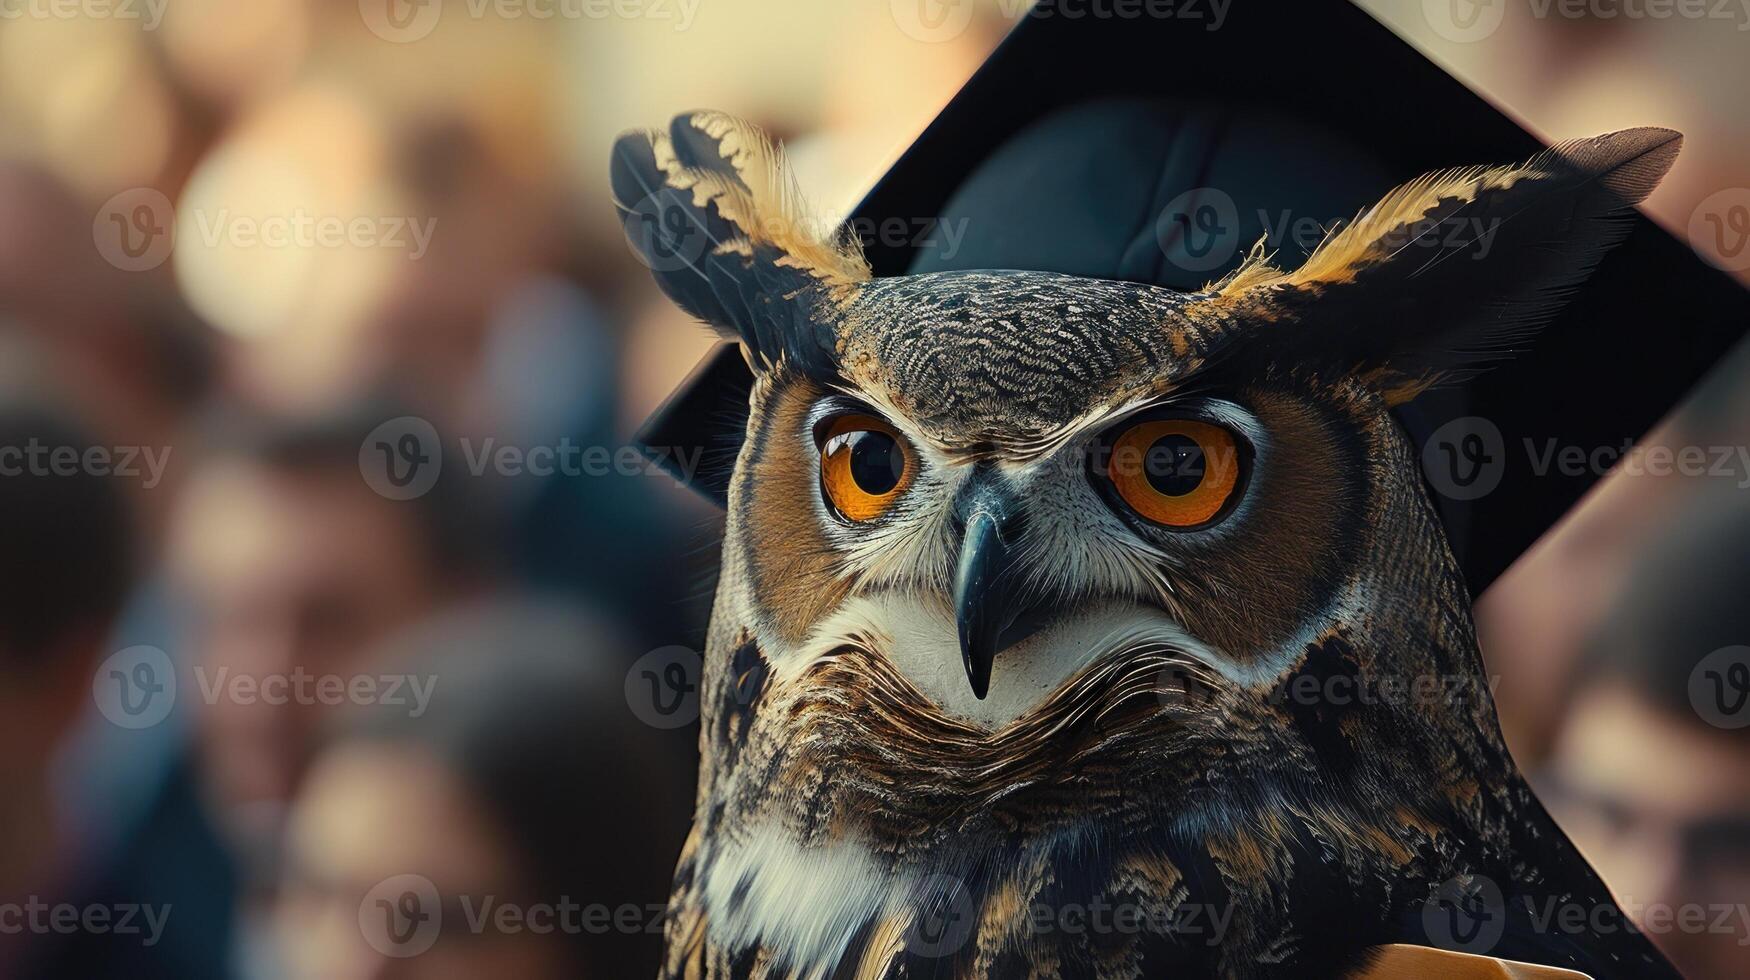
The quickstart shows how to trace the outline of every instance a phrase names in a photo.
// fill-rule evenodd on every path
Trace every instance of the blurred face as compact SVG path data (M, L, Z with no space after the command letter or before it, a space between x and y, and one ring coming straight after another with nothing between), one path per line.
M295 473L239 463L220 465L201 474L191 486L175 530L176 566L183 592L192 607L198 657L193 695L199 697L204 771L220 805L231 811L250 804L282 802L290 796L307 756L313 732L337 707L332 697L315 696L320 684L339 685L376 673L366 656L392 633L429 612L438 601L437 572L430 567L415 522L393 502L377 497L354 471Z
M97 659L97 644L80 640L45 652L32 651L30 667L18 662L19 655L0 648L0 901L41 876L53 854L55 829L50 796L51 766L61 742L90 701L93 669ZM6 945L6 936L0 936L0 946Z
M509 852L480 806L456 778L430 755L413 747L353 743L324 756L315 767L294 809L288 837L287 878L275 922L289 977L300 980L517 978L523 980L579 977L574 963L566 956L569 939L557 931L505 924L504 909L518 914L531 907L515 898L525 892Z
M1509 569L1475 604L1479 644L1491 674L1501 678L1497 707L1504 735L1515 759L1526 768L1539 768L1552 748L1573 663L1590 631L1618 592L1640 536L1670 502L1676 481L1616 471L1607 477L1555 530Z
M1604 878L1623 907L1691 980L1732 980L1750 975L1750 896L1750 756L1742 733L1711 730L1699 718L1675 716L1652 706L1624 685L1608 683L1586 688L1577 699L1552 759L1551 811ZM1682 916L1686 906L1701 906L1685 926Z
M92 671L96 660L96 644L71 643L45 654L33 653L30 668L9 658L9 651L0 648L0 819L6 812L5 799L20 791L20 785L40 779L57 745L89 702Z

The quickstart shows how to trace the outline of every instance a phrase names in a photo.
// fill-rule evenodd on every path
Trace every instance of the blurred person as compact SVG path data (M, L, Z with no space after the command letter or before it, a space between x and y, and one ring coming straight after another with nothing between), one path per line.
M1570 701L1547 768L1535 783L1548 789L1552 812L1610 885L1622 906L1692 980L1734 980L1750 972L1750 833L1750 704L1711 705L1708 668L1743 687L1746 676L1732 673L1730 647L1743 647L1735 661L1750 664L1750 604L1745 603L1745 585L1750 582L1750 491L1722 485L1669 523L1668 531L1636 561L1571 677Z
M191 695L200 697L194 736L205 797L240 858L246 887L270 882L283 809L306 768L323 715L333 710L332 699L314 696L318 683L348 683L371 672L368 653L394 632L486 587L495 574L490 512L472 507L458 467L443 468L429 491L411 500L393 500L374 491L361 468L361 449L376 426L407 413L389 402L369 401L307 418L238 418L219 428L211 456L193 470L172 526L169 558L172 587L186 611L195 664Z
M405 122L397 134L394 170L422 215L429 215L435 229L430 248L418 261L403 263L385 303L370 318L371 349L422 392L441 393L440 411L477 446L491 445L527 452L540 448L586 447L613 465L547 474L517 473L492 485L508 508L506 538L517 573L537 587L568 592L614 612L649 643L675 642L675 623L703 624L702 607L677 618L680 606L670 598L685 591L687 574L676 572L682 546L671 508L686 493L654 467L641 467L618 433L627 428L618 416L622 333L599 299L603 265L565 222L570 208L551 187L535 186L482 126L460 115L441 115ZM580 555L611 556L611 560L577 560Z
M1687 495L1681 478L1618 470L1607 475L1535 546L1510 567L1476 602L1479 645L1491 674L1500 678L1497 708L1504 735L1516 761L1533 770L1548 757L1563 721L1562 702L1569 677L1588 637L1620 589L1629 564L1652 527ZM1667 429L1639 445L1671 445L1674 435Z
M133 582L136 542L133 515L115 475L84 464L62 465L102 449L58 410L10 397L0 408L0 588L0 977L218 977L220 960L200 944L215 937L200 931L202 909L184 912L187 929L171 929L175 903L163 900L176 883L142 879L129 854L104 852L80 834L83 824L68 812L57 781L57 758L91 698L110 638Z
M1721 448L1735 457L1737 446L1750 446L1750 344L1744 344L1720 363L1669 418L1636 443L1634 454L1612 469L1544 539L1518 561L1476 602L1479 643L1492 675L1502 678L1497 706L1504 734L1515 758L1530 771L1545 763L1561 727L1570 678L1588 640L1615 603L1634 559L1653 535L1720 479L1647 464L1646 453L1656 448L1673 459L1687 447L1700 447L1710 462Z
M295 805L288 836L287 881L276 922L290 977L317 979L510 977L527 980L648 977L656 971L670 874L688 823L690 764L634 716L623 690L629 651L609 623L564 607L508 602L465 611L422 626L396 644L398 669L435 682L430 707L422 714L403 705L375 704L354 708L325 744Z
M9 363L5 366L35 382L73 393L81 416L114 444L162 447L173 443L195 406L206 396L211 378L211 334L178 299L163 269L130 274L106 263L92 235L96 206L78 199L64 179L35 165L0 160L0 317L5 317L0 339L28 346L28 364ZM169 500L179 471L173 453L160 491L136 499L148 552L165 517L159 504Z
M281 214L301 207L313 214L390 219L403 248L355 242L342 249L309 245L270 251L178 238L178 278L191 303L228 336L221 346L226 384L241 402L303 412L388 385L417 392L433 423L479 452L587 451L614 461L588 472L481 474L504 511L506 564L523 579L613 608L653 640L671 641L682 576L676 576L674 524L662 498L682 496L671 479L644 479L621 464L624 431L617 409L619 346L616 326L593 290L605 277L566 218L572 209L552 174L552 147L539 126L509 124L442 85L413 100L382 75L342 57L342 64L254 107L202 163L178 207L182 214ZM578 554L612 554L613 561L577 561ZM518 65L539 63L528 50Z

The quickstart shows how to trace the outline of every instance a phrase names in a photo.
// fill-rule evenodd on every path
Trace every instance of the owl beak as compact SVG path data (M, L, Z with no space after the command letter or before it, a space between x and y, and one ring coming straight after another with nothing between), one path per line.
M1014 639L1011 628L1022 613L1013 550L1019 531L1014 521L1006 521L981 508L966 522L955 582L955 601L959 638L964 664L973 693L982 701L988 694L993 663L997 652Z

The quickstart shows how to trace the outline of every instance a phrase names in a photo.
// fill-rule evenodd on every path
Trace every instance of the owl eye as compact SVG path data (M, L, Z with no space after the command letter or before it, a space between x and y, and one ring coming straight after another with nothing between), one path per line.
M858 522L870 520L883 514L909 485L916 469L913 451L904 437L883 420L867 414L846 414L828 421L821 435L821 482L823 494L836 513L848 521Z
M1132 423L1102 440L1103 467L1096 468L1127 507L1153 524L1177 530L1189 530L1207 526L1226 514L1239 495L1244 465L1242 442L1229 431L1211 423L1187 418L1153 418Z

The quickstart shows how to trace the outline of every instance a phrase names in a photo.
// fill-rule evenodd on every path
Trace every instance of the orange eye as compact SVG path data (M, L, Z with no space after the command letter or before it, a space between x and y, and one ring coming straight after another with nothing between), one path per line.
M1144 420L1133 425L1111 442L1105 473L1122 500L1139 515L1156 524L1175 529L1189 529L1206 525L1217 518L1237 495L1241 477L1241 449L1235 437L1223 428L1189 418Z
M881 419L865 414L847 414L831 421L824 434L821 451L821 483L827 502L845 519L856 522L866 521L882 515L908 486L915 472L916 465L912 449L902 435Z

